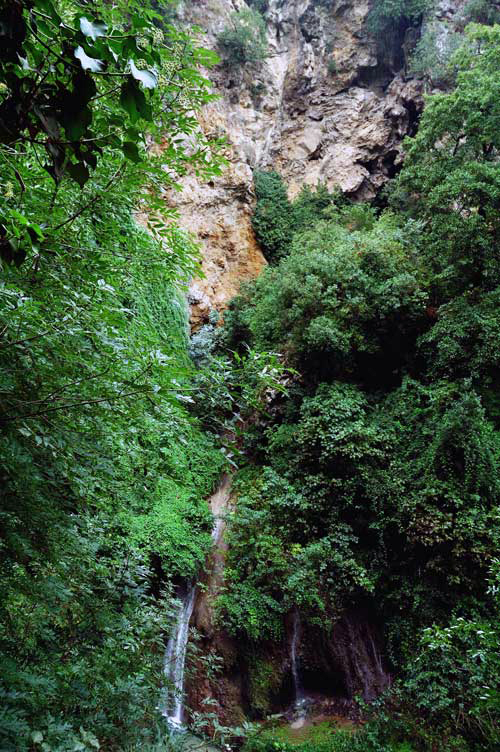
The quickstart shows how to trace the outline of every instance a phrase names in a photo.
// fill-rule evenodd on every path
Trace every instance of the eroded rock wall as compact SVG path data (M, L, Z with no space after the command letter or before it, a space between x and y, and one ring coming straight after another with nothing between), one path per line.
M226 136L228 165L222 176L207 185L192 177L185 180L183 192L169 197L170 202L179 208L182 224L202 242L204 278L193 281L189 295L193 328L205 323L212 308L221 310L238 289L242 281L256 276L266 264L250 226L254 199L252 174L255 169L277 169L288 184L291 198L297 194L304 183L315 185L321 180L329 189L338 188L361 201L373 198L402 162L402 138L414 131L423 103L423 82L405 74L405 55L415 30L403 33L395 48L380 51L369 32L366 21L372 0L270 0L265 17L270 54L261 64L231 70L221 64L209 73L221 98L205 108L199 123L206 132ZM203 45L215 49L217 35L228 25L232 13L247 6L244 0L184 0L177 10L181 20L204 29ZM439 0L434 17L445 34L465 0Z
M202 244L204 278L193 281L189 297L194 328L205 322L212 307L220 310L237 291L242 281L256 276L266 264L250 226L254 199L252 173L255 168L278 169L289 185L293 197L304 182L315 185L319 180L362 198L372 197L399 160L401 139L408 129L409 117L406 103L417 96L414 83L393 82L390 93L382 91L378 82L368 87L356 82L362 72L378 67L373 44L364 30L364 21L369 8L369 1L323 0L271 0L266 15L269 56L260 66L232 71L220 65L210 73L221 99L205 108L200 123L205 132L226 136L229 165L222 176L207 185L192 177L185 180L183 192L169 197L169 201L179 209L183 226L192 231ZM215 48L217 35L228 23L232 12L246 6L244 0L187 0L178 10L182 20L198 25L207 32L202 44Z

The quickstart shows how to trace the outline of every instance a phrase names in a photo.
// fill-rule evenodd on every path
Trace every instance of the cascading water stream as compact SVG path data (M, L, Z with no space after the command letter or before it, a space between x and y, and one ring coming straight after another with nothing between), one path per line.
M186 655L187 646L189 638L189 627L197 597L198 590L194 584L190 584L185 596L181 601L176 622L166 648L164 664L164 674L166 681L165 700L162 712L171 726L178 728L182 727L184 704L184 686ZM224 475L217 490L210 499L210 507L215 519L212 531L213 557L213 574L215 578L220 577L223 569L223 559L217 555L217 549L224 549L223 536L225 524L225 515L230 496L231 480L230 476Z
M304 723L306 715L306 698L303 689L300 677L300 666L297 653L300 641L300 633L301 629L300 616L298 610L294 610L292 624L292 635L290 647L291 667L294 686L294 711L296 719L291 727L298 728Z
M174 630L168 641L165 654L164 673L167 682L166 699L163 714L172 726L180 727L182 725L183 707L184 672L187 646L189 634L189 624L195 603L196 587L191 584L187 593L180 606Z

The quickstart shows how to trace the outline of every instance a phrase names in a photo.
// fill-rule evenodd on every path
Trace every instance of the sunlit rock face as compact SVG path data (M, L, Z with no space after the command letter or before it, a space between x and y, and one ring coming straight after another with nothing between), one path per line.
M202 244L204 278L193 282L190 294L192 323L195 328L206 321L212 307L220 311L237 291L242 281L257 275L266 264L252 232L251 215L254 202L252 174L254 169L274 169L281 173L293 198L304 183L315 185L321 180L330 189L337 187L358 200L371 200L402 163L402 139L414 130L423 104L422 83L405 74L405 56L412 30L403 31L395 47L379 53L366 25L371 0L270 0L265 16L270 54L261 64L231 71L221 65L209 73L221 98L206 108L200 122L205 132L226 136L229 165L223 175L207 186L192 178L186 179L183 192L172 197L172 202L179 208L183 225L196 235ZM217 35L228 23L231 13L246 6L244 0L187 0L179 9L180 18L206 30L202 45L215 48ZM462 0L446 0L446 8L438 8L439 21L449 23Z

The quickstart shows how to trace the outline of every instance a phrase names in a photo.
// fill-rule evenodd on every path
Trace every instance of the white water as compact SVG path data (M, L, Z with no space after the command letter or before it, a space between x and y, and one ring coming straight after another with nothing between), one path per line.
M182 725L183 713L184 672L187 646L189 634L189 624L195 603L196 593L196 587L191 585L183 601L181 602L175 626L167 644L164 663L164 673L167 684L165 703L163 714L172 726L180 727Z
M300 642L300 616L298 610L294 610L293 614L291 648L290 653L292 674L294 685L294 708L296 719L291 725L294 729L304 726L306 715L306 697L300 680L299 661L297 654L297 650Z
M167 719L170 725L178 728L182 727L183 715L183 699L186 653L189 636L189 626L197 595L197 589L195 585L191 584L188 589L185 598L181 601L176 622L166 648L164 664L164 673L166 680L165 700L163 714ZM225 514L230 496L231 477L224 475L219 487L210 500L211 510L214 516L214 523L212 531L212 540L214 549L223 548L222 538L225 525ZM214 576L220 575L217 571L223 564L214 560Z

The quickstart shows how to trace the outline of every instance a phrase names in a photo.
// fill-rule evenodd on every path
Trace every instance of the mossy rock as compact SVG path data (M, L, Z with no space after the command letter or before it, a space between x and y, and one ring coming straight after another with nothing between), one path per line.
M285 672L281 662L277 656L267 657L257 657L252 660L249 665L249 700L251 708L257 715L262 716L266 715L273 711L273 706L276 698L279 694L283 684Z

